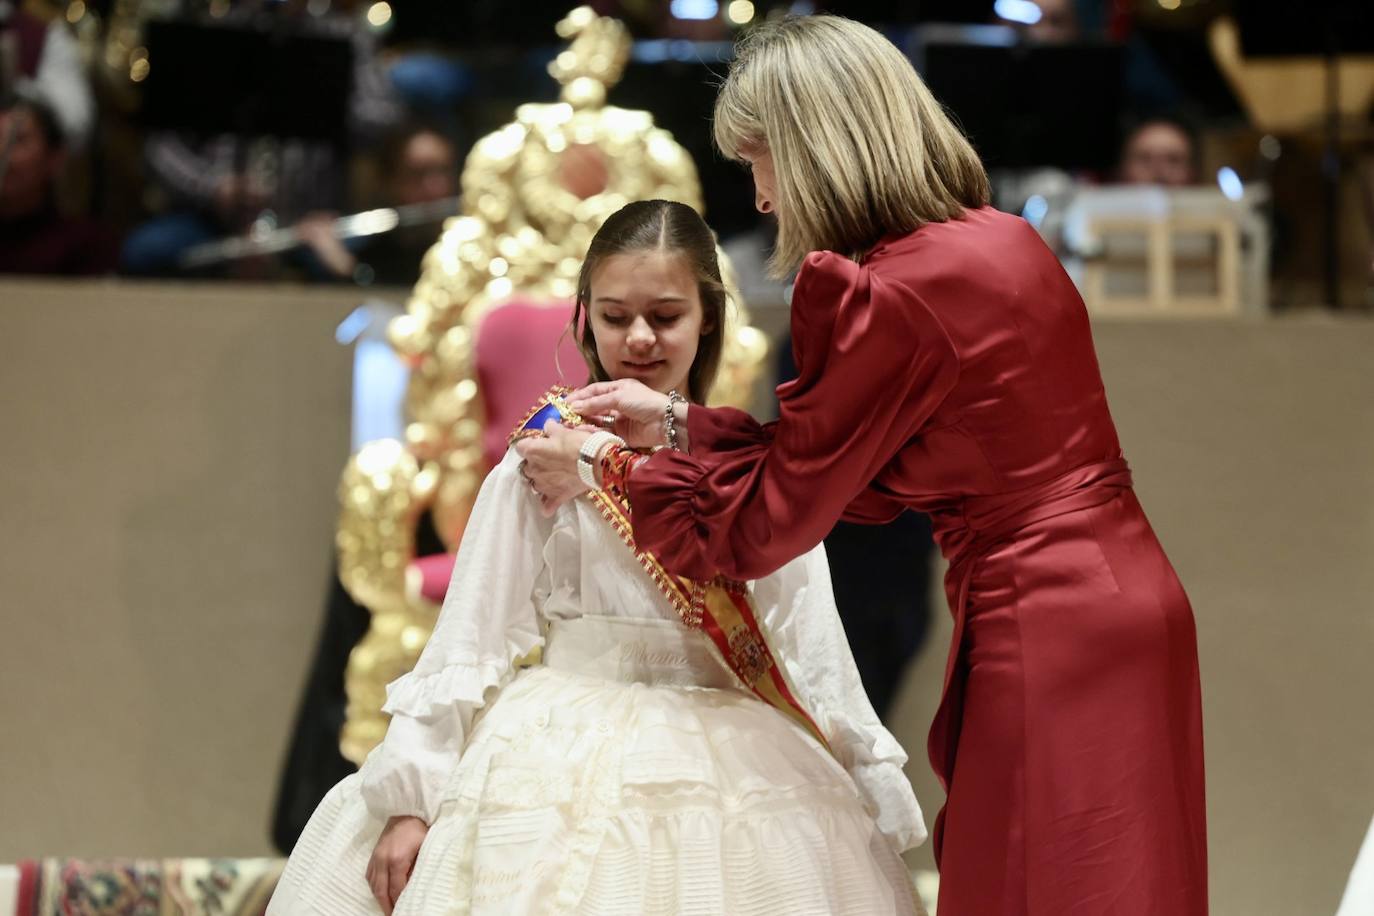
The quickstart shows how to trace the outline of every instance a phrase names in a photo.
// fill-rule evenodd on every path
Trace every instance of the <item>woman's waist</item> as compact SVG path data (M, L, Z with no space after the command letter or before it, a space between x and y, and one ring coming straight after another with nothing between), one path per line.
M620 682L662 686L684 686L718 688L735 688L739 682L723 663L706 635L675 621L661 619L586 615L581 617L550 620L542 662L549 668Z
M935 538L944 556L955 566L985 554L997 545L1030 536L1031 529L1054 520L1110 503L1131 491L1133 477L1124 458L1115 458L1084 465L1037 484L1002 493L966 497L931 512Z

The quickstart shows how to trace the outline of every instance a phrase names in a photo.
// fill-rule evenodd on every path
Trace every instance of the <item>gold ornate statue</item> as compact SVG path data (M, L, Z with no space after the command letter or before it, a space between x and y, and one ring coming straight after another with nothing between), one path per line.
M700 185L693 161L671 135L655 126L649 113L605 106L606 91L619 80L629 56L630 40L623 25L580 6L556 26L560 36L572 42L548 68L563 87L560 103L520 105L513 122L478 142L467 159L462 177L463 215L449 221L422 263L422 277L389 332L393 346L413 369L406 401L406 441L384 440L367 445L347 465L340 485L341 513L337 539L341 580L352 596L372 612L371 629L351 654L346 675L348 709L340 746L347 759L360 763L385 734L385 684L411 669L433 628L439 606L421 596L413 572L416 524L427 511L449 549L455 549L487 467L480 447L485 414L474 363L479 321L517 296L567 311L587 244L606 216L633 199L674 199L701 209ZM726 344L716 401L747 408L767 351L766 339L749 322L723 254L722 265L736 310Z

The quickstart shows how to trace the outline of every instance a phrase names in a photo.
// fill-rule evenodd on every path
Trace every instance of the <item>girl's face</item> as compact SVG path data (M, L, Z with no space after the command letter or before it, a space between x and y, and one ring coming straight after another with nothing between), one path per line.
M600 362L612 379L633 378L663 393L675 389L687 393L689 373L702 335L711 329L704 327L704 317L697 280L686 259L675 253L650 250L608 256L592 271L588 314Z

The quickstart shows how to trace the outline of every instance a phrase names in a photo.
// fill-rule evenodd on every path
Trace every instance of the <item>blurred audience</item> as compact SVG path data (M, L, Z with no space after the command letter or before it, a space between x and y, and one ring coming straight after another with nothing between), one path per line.
M339 138L325 143L236 133L209 137L144 128L127 105L141 89L129 81L129 99L102 92L106 105L98 114L88 68L103 61L114 18L93 16L97 3L79 20L80 43L55 1L0 0L0 97L23 98L27 107L6 104L5 160L0 193L0 270L33 273L96 273L109 269L110 232L94 221L71 216L80 206L129 232L119 259L123 273L155 276L178 275L183 254L197 243L237 239L275 228L305 244L283 255L226 256L198 273L260 279L282 277L406 286L415 283L424 254L439 232L430 221L359 239L338 239L336 217L373 206L419 206L456 197L464 146L453 139L480 135L508 117L511 106L551 89L543 70L555 5L541 1L531 22L513 27L497 0L446 7L437 2L386 6L363 0L158 0L159 15L197 23L339 37L353 46L349 99L335 98ZM1139 111L1185 112L1214 119L1239 112L1205 45L1205 31L1127 4L1079 0L1008 0L993 17L1029 45L1063 45L1043 55L1073 54L1077 45L1118 44L1126 48L1122 107ZM1085 190L1104 183L1180 187L1200 181L1200 134L1185 120L1169 115L1138 120L1124 137L1115 162L1109 136L1089 169L1071 169L1049 149L1037 168L998 168L992 151L995 206L1025 215L1059 250L1066 211ZM764 268L774 229L749 213L731 214L720 173L708 172L711 153L701 119L682 98L696 75L657 78L684 65L671 57L685 50L661 43L637 49L626 78L611 97L616 104L650 110L692 150L705 180L710 219L726 238L748 300L784 301L788 285L767 278ZM623 17L638 39L682 38L719 41L738 35L732 5L708 5L592 0L599 11ZM928 13L908 4L822 2L812 7L906 27ZM569 149L559 166L564 185L582 198L605 186L607 165ZM381 161L377 182L358 182L357 155L374 158ZM796 6L779 0L759 1L753 8L755 22ZM1071 76L1066 84L1042 89L1070 101L1078 96ZM987 20L987 7L968 15L946 5L957 21ZM1111 117L1095 115L1084 123L1111 124ZM389 43L385 65L378 46ZM102 142L90 142L98 124Z
M175 273L181 255L190 247L216 238L243 233L258 219L277 227L305 220L317 223L333 217L347 202L347 161L343 151L327 142L225 134L205 140L174 131L153 131L144 147L148 177L170 202L167 211L136 228L123 245L122 269L129 274L152 275ZM405 113L377 57L375 36L360 16L344 12L308 17L306 4L290 2L273 7L275 19L307 21L311 31L349 37L353 45L353 74L349 134L357 143L366 144L403 119ZM244 4L218 20L227 26L239 25L262 12L255 4ZM306 267L316 275L333 273L327 266L307 261Z
M1156 115L1136 122L1127 132L1122 146L1117 173L1117 180L1123 184L1154 184L1169 187L1180 187L1196 184L1198 175L1198 145L1194 131L1183 119L1169 115Z
M84 147L90 138L95 118L95 104L92 90L85 73L77 42L62 19L49 22L35 16L14 0L0 0L0 92L12 92L41 101L50 109L67 146L76 149Z
M56 201L56 185L67 159L67 143L55 113L44 104L15 95L0 101L0 274L94 275L112 271L117 261L117 244L112 234L92 220L61 215Z
M362 282L411 287L419 278L422 257L439 236L442 213L435 211L406 225L406 210L402 208L403 224L385 233L344 242L337 238L329 220L317 217L305 219L298 226L298 232L334 277ZM428 124L410 124L394 132L378 151L378 170L385 189L384 206L413 209L453 199L458 193L458 167L456 146L442 131Z

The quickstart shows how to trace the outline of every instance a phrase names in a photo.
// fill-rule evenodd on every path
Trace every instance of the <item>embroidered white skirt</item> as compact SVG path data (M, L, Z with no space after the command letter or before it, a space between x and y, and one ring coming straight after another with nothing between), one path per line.
M542 665L520 671L476 722L395 912L399 916L446 914L545 914L755 916L866 916L921 913L906 869L865 810L850 778L819 743L779 712L740 689L701 634L667 621L588 617L553 624ZM268 912L271 916L379 914L365 881L365 869L383 823L368 813L354 775L332 789L312 817L291 858Z

